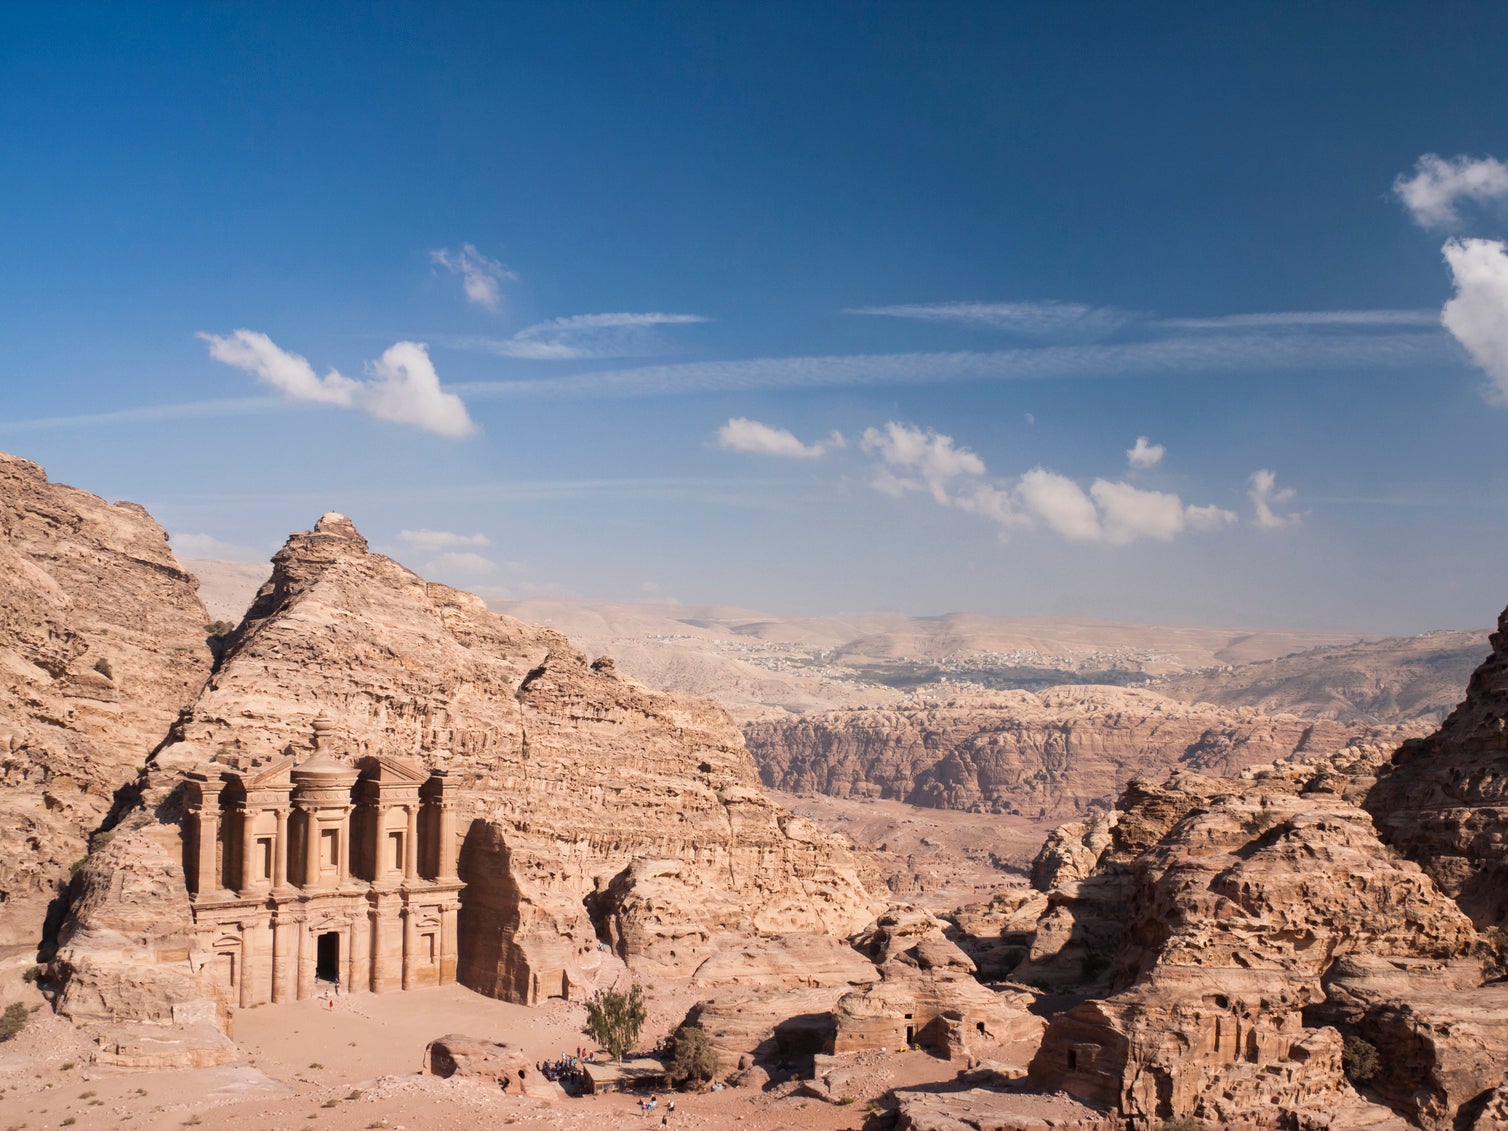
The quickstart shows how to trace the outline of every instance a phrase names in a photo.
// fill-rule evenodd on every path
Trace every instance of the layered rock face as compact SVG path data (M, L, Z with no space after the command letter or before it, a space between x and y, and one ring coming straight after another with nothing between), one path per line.
M1464 699L1433 736L1401 745L1364 803L1385 839L1426 868L1444 890L1454 897L1479 928L1508 927L1508 613L1505 609L1490 640L1492 652L1471 676Z
M213 660L205 638L206 613L196 594L196 582L176 563L164 531L138 505L110 503L86 492L50 482L40 466L0 452L0 823L7 831L0 863L0 945L38 943L47 910L73 865L88 853L88 838L109 812L117 788L131 780L208 675Z
M1093 803L1107 804L1131 777L1183 767L1222 776L1297 753L1325 754L1356 740L1396 742L1424 728L1376 728L1182 703L1142 690L1069 685L1037 694L1022 691L965 696L940 702L921 701L904 708L836 711L784 722L748 724L744 734L767 786L792 791L893 798L924 806L1066 818L1083 812Z
M1363 775L1382 753L1374 750L1351 766L1287 767L1249 773L1236 783L1183 774L1162 786L1134 785L1094 869L1082 879L1073 863L1082 848L1101 838L1089 829L1047 850L1064 864L1040 869L1055 881L1032 955L1017 976L1051 985L1099 983L1096 997L1053 1018L1030 1072L1034 1083L1122 1113L1138 1126L1190 1115L1222 1125L1340 1128L1365 1123L1344 1070L1344 1037L1364 1039L1382 1054L1368 1087L1416 1124L1429 1128L1465 1127L1503 1077L1500 1055L1508 1043L1508 986L1487 981L1497 973L1494 956L1463 913L1416 864L1402 860L1379 841L1367 814L1344 798L1350 770Z
M454 851L461 879L457 979L483 993L520 1001L587 990L606 944L635 967L689 973L716 952L754 937L791 932L849 934L871 918L873 905L857 864L842 842L764 800L752 761L726 715L712 704L658 694L618 677L606 658L590 664L559 634L491 613L478 598L422 579L369 549L348 519L328 514L308 533L294 535L274 559L274 573L228 644L224 660L155 760L157 813L117 832L116 842L144 847L180 817L172 789L189 768L250 767L309 756L313 721L321 715L321 747L352 766L371 758L393 758L424 773L442 773L456 808ZM108 894L72 920L59 961L72 978L64 1001L122 1000L123 969L108 979L79 977L97 965L91 943L95 921L114 912ZM157 903L158 945L187 932L192 914L179 862L177 886ZM203 971L205 955L194 954L178 969Z

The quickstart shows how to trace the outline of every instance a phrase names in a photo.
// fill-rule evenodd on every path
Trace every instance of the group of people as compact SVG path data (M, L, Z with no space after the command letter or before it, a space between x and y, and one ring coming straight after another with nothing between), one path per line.
M640 1099L641 1114L645 1116L651 1116L658 1106L659 1102L659 1095L651 1095L648 1099ZM662 1116L660 1126L669 1128L669 1118L675 1111L676 1104L673 1097L668 1102L666 1111Z
M585 1049L578 1047L575 1054L564 1052L555 1060L537 1063L536 1068L546 1080L559 1083L569 1094L577 1094L584 1089L584 1062L588 1059Z

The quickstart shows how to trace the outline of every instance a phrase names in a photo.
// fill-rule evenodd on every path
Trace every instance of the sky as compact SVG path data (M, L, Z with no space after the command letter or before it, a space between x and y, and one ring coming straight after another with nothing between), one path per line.
M261 561L329 509L350 515L375 548L430 577L498 599L549 596L732 605L782 614L981 612L1396 633L1489 624L1508 599L1508 248L1507 8L1491 5L801 3L6 5L0 12L0 449L38 461L54 480L148 506L182 556Z

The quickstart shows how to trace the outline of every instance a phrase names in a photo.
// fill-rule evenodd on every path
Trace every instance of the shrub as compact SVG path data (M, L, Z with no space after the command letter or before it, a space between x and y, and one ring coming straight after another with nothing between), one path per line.
M1353 1083L1363 1082L1371 1078L1377 1071L1379 1064L1379 1057L1376 1047L1364 1039L1352 1035L1345 1038L1343 1053L1343 1068L1346 1075Z
M1165 1120L1158 1124L1155 1131L1207 1131L1207 1125L1202 1121L1190 1116L1186 1116L1173 1119Z
M227 620L218 619L205 626L205 631L208 636L222 638L227 636L234 631L236 625Z
M7 1006L4 1012L0 1017L0 1042L7 1041L19 1034L26 1026L28 1019L28 1012L24 1004L16 1002Z
M107 658L101 657L94 662L93 670L100 674L108 680L113 680L113 670Z
M705 1031L698 1027L683 1025L672 1036L667 1076L670 1082L677 1086L688 1083L697 1085L711 1082L718 1073L719 1063L715 1046Z
M637 1039L647 1015L642 986L634 982L626 993L608 989L597 991L587 1003L587 1022L583 1032L605 1047L615 1061L620 1061L625 1053L631 1050Z
M39 965L33 965L23 972L22 981L28 984L33 984L37 982L41 976L42 970Z

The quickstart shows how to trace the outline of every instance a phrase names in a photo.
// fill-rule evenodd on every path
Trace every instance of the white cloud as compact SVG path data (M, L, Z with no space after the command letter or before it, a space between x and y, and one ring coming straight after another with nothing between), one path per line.
M826 442L804 444L790 431L747 418L732 418L717 431L718 445L724 450L794 459L814 459L822 457L832 447L843 447L845 442L841 434L834 432Z
M485 557L474 552L462 551L451 551L440 554L425 564L426 571L435 573L452 574L485 575L498 571L496 563Z
M370 363L369 370L374 379L364 384L359 397L359 405L378 418L416 426L445 436L458 437L472 434L477 430L459 396L441 389L438 376L423 344L404 341L389 347L377 361Z
M940 505L983 516L1007 529L1040 524L1069 541L1123 545L1143 538L1166 541L1187 530L1215 532L1236 522L1235 513L1215 505L1185 505L1176 494L1147 490L1126 482L1096 479L1087 491L1074 479L1038 465L1012 482L990 477L983 461L973 452L955 445L953 437L891 421L884 430L866 429L862 443L863 451L880 456L880 464L872 469L871 486L896 498L910 492L926 492Z
M1413 176L1400 175L1394 180L1393 191L1420 226L1427 228L1445 228L1457 225L1462 221L1457 204L1467 200L1482 204L1508 195L1508 166L1491 157L1473 158L1462 155L1448 160L1430 152L1417 159Z
M476 431L463 402L455 393L443 390L424 343L396 342L367 367L369 376L365 381L348 378L333 370L319 378L306 358L280 349L266 334L240 329L227 336L199 333L215 359L254 374L258 380L281 389L288 399L355 408L380 418L418 427L441 435L459 437Z
M1280 514L1274 508L1290 503L1296 495L1292 488L1277 489L1275 473L1265 468L1251 474L1248 496L1254 506L1253 524L1263 529L1274 530L1301 524L1301 517L1298 513Z
M452 343L460 348L480 349L501 356L533 360L575 360L646 356L665 352L671 347L653 328L661 326L705 323L708 319L698 315L657 312L569 315L532 325L505 339L472 337L454 339Z
M1098 541L1102 534L1099 517L1094 504L1074 480L1039 466L1022 475L1013 492L1023 510L1041 520L1053 531L1072 541Z
M1508 404L1508 247L1501 241L1479 239L1449 240L1444 246L1443 253L1450 269L1456 293L1444 306L1441 315L1442 324L1465 348L1473 360L1489 377L1488 399L1498 404Z
M861 446L865 452L878 454L886 466L880 469L882 476L876 484L889 493L897 493L902 490L926 490L940 503L947 502L947 484L960 476L983 476L986 470L983 460L968 449L955 447L952 437L891 421L882 430L868 427L862 435Z
M491 544L487 536L481 533L466 535L445 531L438 531L423 528L416 530L399 530L398 539L405 544L420 550L433 551L462 546L471 546L484 547Z
M1201 532L1214 532L1227 528L1239 520L1235 512L1213 505L1198 506L1190 505L1185 508L1185 520L1190 529Z
M239 329L224 337L202 332L196 336L208 343L211 356L216 360L254 374L259 381L279 389L294 400L351 406L360 383L333 370L320 378L305 357L278 348L265 333Z
M1106 336L1141 317L1133 312L1074 303L1048 301L1012 303L962 302L934 304L905 304L847 309L843 313L960 324L997 330L1022 336L1058 338L1094 339Z
M1132 449L1126 450L1126 456L1131 467L1139 469L1147 469L1157 466L1165 456L1165 446L1160 444L1150 444L1146 436L1138 436Z
M501 263L480 253L474 245L467 243L457 252L441 249L431 251L431 262L461 277L465 296L469 302L494 311L501 306L501 282L515 281L518 276Z
M182 558L208 559L238 561L265 561L269 554L253 548L226 541L204 533L175 533L170 534L170 543L174 554Z

